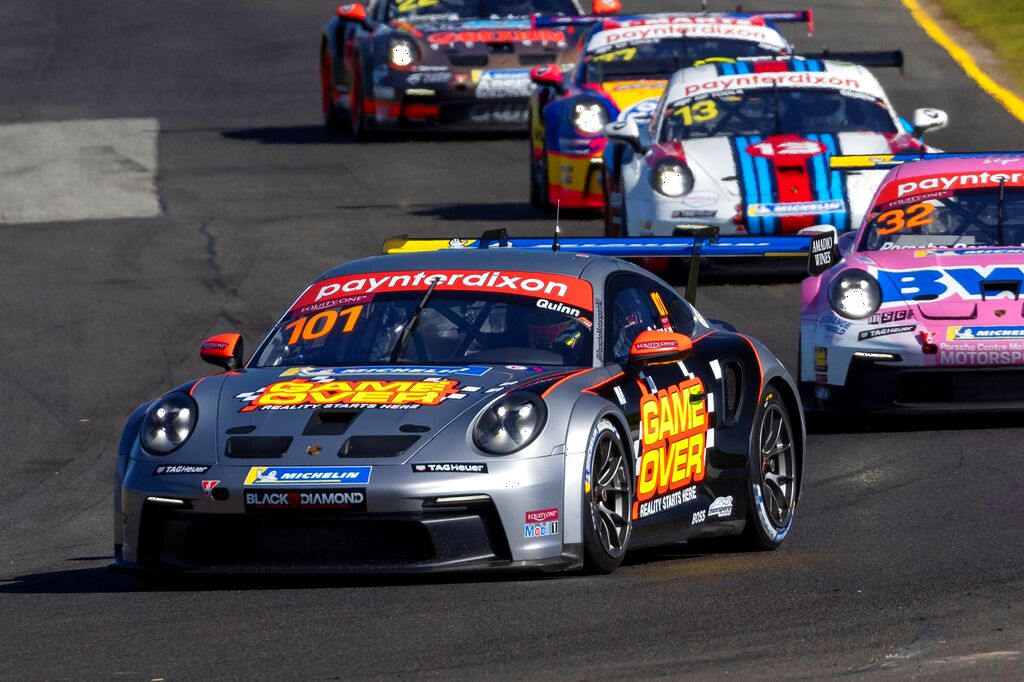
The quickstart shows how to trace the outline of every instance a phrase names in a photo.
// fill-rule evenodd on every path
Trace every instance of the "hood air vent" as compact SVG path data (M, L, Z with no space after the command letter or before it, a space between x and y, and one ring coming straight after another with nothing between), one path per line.
M226 455L230 458L254 459L265 458L281 458L292 442L292 437L286 436L232 436L227 439Z
M303 431L303 435L312 436L333 436L342 435L361 412L357 411L331 410L317 410L312 414Z
M348 458L392 457L400 455L412 446L421 437L411 435L407 436L353 436L346 440L339 452L339 457Z

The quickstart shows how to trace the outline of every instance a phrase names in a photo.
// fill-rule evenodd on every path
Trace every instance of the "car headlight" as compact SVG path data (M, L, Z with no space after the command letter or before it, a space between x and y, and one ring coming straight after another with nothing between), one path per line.
M868 317L876 312L881 302L881 293L877 280L865 271L857 269L849 269L839 275L831 282L829 290L829 300L832 307L838 314L849 319L862 319Z
M395 38L389 44L387 53L389 62L392 68L401 70L408 69L418 61L419 57L419 49L413 41L401 38Z
M571 114L573 126L582 135L595 135L602 132L605 124L608 123L608 115L603 106L594 100L577 100L573 106Z
M543 428L546 420L546 408L542 400L533 394L524 392L513 392L492 403L479 415L473 428L473 440L476 446L485 452L502 455L514 452L528 445Z
M172 392L162 397L149 408L143 419L140 435L141 444L146 451L154 455L167 455L181 447L193 432L197 417L197 407L193 398L186 393Z
M664 159L656 163L650 175L652 185L655 191L663 195L674 198L682 196L693 189L693 177L692 173L685 163L677 159Z

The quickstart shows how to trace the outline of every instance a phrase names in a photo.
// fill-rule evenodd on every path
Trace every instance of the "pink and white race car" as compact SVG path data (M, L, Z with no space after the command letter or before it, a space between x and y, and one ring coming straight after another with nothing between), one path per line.
M1024 153L833 156L831 167L849 173L895 167L885 176L859 229L838 238L839 262L802 283L799 380L807 410L865 411L1024 410L1024 237Z

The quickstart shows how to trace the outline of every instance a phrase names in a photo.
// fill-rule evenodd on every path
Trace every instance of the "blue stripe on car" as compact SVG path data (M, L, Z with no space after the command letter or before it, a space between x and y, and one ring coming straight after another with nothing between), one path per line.
M845 189L845 183L841 173L833 169L830 173L830 199L843 201L848 211L836 213L834 224L839 232L850 228L849 201ZM822 134L821 141L829 147L829 157L840 154L839 142L837 136L833 134Z
M746 221L749 233L754 234L762 234L762 221L760 217L749 216L748 211L749 206L758 202L758 193L757 182L752 157L745 151L749 144L748 137L738 136L733 139L733 147L734 155L737 161L736 166L738 182L743 199L741 210L746 217Z
M775 203L775 193L773 189L773 172L768 159L760 156L754 156L753 159L756 170L759 188L760 203L765 204ZM777 220L773 217L762 217L763 234L771 234L775 232L777 227ZM750 137L750 144L756 144L762 142L764 137ZM745 148L743 153L747 154Z

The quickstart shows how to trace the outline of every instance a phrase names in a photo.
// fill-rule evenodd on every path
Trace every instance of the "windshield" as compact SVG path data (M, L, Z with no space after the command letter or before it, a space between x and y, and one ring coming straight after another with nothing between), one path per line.
M580 14L573 0L390 0L389 16L394 17L400 16L406 19L413 19L419 17L433 17L453 15L462 18L488 18L523 17L539 14L547 16L576 16Z
M397 292L380 286L382 293L315 299L307 292L268 337L256 361L256 366L314 366L335 367L374 364L407 364L460 365L468 362L508 364L586 366L592 365L592 313L577 301L590 300L589 285L582 281L537 273L466 272L427 276L467 280L466 289L475 288L474 276L484 283L483 291L454 291L439 285L428 294L422 272L416 285ZM504 275L506 281L519 280L524 291L537 291L537 295L496 293ZM339 285L330 282L353 282L351 278L316 284L329 295L355 290L359 285ZM415 275L390 273L358 279L369 282L408 281ZM426 296L427 302L408 333L403 331ZM560 281L575 283L567 287Z
M696 61L718 57L734 58L776 55L778 51L749 41L722 39L690 38L677 38L613 45L588 53L584 59L584 82L596 83L655 75L667 77L679 69L692 65Z
M851 91L823 89L759 88L740 92L733 91L679 100L667 106L661 133L661 141L711 137L720 135L735 136L781 134L822 134L865 131L890 134L898 132L892 114L884 101Z
M860 250L874 250L1003 246L1024 246L1024 188L1005 188L1001 203L999 189L972 190L958 192L949 196L914 203L890 202L871 211L860 245Z

